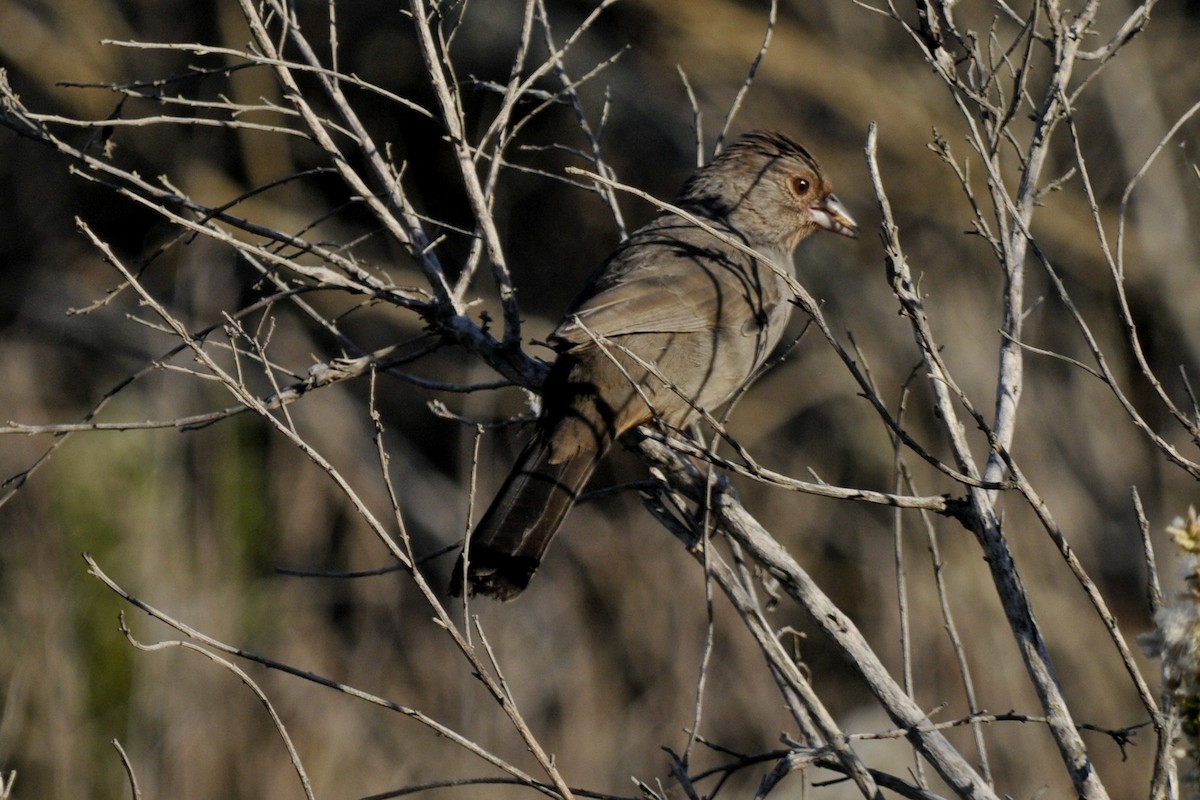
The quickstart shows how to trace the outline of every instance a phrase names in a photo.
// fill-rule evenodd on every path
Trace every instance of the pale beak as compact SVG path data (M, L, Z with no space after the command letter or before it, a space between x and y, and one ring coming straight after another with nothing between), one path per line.
M822 201L810 209L811 217L817 226L828 231L852 238L857 238L859 234L859 228L842 203L832 192L826 196Z

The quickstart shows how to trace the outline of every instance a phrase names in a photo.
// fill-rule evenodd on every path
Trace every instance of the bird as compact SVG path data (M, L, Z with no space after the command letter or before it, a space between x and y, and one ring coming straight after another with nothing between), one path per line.
M525 590L552 540L602 458L624 433L652 421L681 429L702 410L717 409L747 384L781 339L792 308L793 253L801 241L819 229L856 239L859 229L816 160L803 146L783 133L757 130L745 133L686 179L672 204L712 229L758 253L755 257L677 213L665 211L626 238L590 278L547 341L557 351L542 390L542 408L532 437L468 539L451 576L450 595L481 594L507 602Z

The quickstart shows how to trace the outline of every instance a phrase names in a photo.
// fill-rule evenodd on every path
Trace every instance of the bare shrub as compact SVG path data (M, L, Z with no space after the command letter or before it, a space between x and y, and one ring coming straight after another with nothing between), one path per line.
M1157 668L1130 645L1162 605L1151 535L1188 505L1199 471L1200 412L1193 394L1197 168L1193 162L1197 26L1183 14L1149 25L1153 2L862 4L753 8L721 3L527 3L291 4L270 0L220 4L215 17L153 3L89 4L88 21L112 33L101 48L43 35L82 11L63 3L9 7L11 72L0 73L0 120L8 130L3 185L18 202L7 246L12 271L0 367L6 397L4 602L0 766L23 777L0 784L0 795L93 796L123 785L149 796L392 796L440 787L555 796L770 796L802 786L817 797L1177 796L1173 696L1159 697ZM544 338L566 301L622 235L659 210L681 177L744 127L781 127L813 147L869 235L856 250L808 242L799 258L794 342L752 389L690 432L641 429L516 605L449 604L443 590L454 554L538 408ZM53 90L47 62L87 78Z

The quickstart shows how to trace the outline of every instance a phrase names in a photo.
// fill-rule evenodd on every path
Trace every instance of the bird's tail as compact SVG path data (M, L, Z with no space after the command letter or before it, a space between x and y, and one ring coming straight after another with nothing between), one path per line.
M466 562L465 577L469 593L486 595L505 601L513 599L525 589L556 532L583 489L607 447L606 442L598 453L594 450L579 452L565 458L555 458L551 444L552 434L542 427L525 447L497 495L472 533L465 554L460 556L453 573L449 589L452 595L461 597L464 587L464 555Z

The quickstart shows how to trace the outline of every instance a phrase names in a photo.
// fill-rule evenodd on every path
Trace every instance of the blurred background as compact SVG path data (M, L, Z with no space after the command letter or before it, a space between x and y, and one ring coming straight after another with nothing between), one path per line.
M275 569L361 570L388 565L389 557L330 479L262 421L245 414L202 429L74 434L0 509L0 771L18 771L15 798L128 797L127 781L110 739L125 746L146 797L298 797L299 783L265 712L238 679L189 651L136 652L117 631L121 608L145 642L176 637L130 609L87 574L83 551L133 594L214 637L421 710L532 771L536 767L401 572L349 580L281 576ZM887 284L863 150L868 123L879 124L879 160L901 232L947 361L978 409L991 412L1003 281L952 173L928 147L937 129L961 161L969 154L953 101L897 24L854 3L783 0L769 53L732 129L778 128L801 140L820 160L865 233L857 242L818 236L803 245L797 271L840 334L853 337L892 406L920 359ZM670 774L664 748L683 749L692 724L706 626L703 579L693 559L624 491L577 508L528 592L512 605L475 605L526 718L571 785L622 796ZM77 175L49 148L0 130L0 424L77 422L112 389L176 344L128 291L81 315L120 281L74 224L78 216L143 273L144 284L194 330L257 298L256 275L228 249L199 238L145 261L177 232L145 208ZM1131 638L1152 627L1131 487L1141 494L1169 584L1173 572L1162 528L1196 501L1195 483L1151 448L1101 382L1062 360L1030 354L1015 453ZM697 95L707 153L764 37L767 3L726 0L624 0L606 11L567 59L575 75L624 50L581 94L594 127L607 103L603 153L621 180L668 199L696 162L694 118L680 69ZM0 0L0 61L25 105L36 111L98 120L115 112L115 94L60 83L147 80L223 63L221 58L101 45L101 39L245 45L249 37L236 3L171 0ZM811 332L738 405L730 427L764 465L779 472L862 488L893 489L895 456L885 430L827 345ZM1187 123L1142 181L1130 204L1125 285L1145 350L1170 395L1188 407L1185 380L1200 364L1196 123ZM1200 6L1160 4L1147 30L1092 82L1076 106L1076 124L1110 237L1124 186L1174 121L1200 97ZM251 665L293 736L319 796L358 797L422 782L492 774L482 762L410 719ZM901 669L893 513L801 495L734 479L744 502L856 622L897 676ZM488 424L528 412L520 390L444 394L381 375L374 389L407 528L422 553L452 544L466 530L476 429L431 412L431 401ZM525 342L546 337L573 294L620 238L612 216L595 195L540 174L510 170L501 183L495 208L525 317ZM1145 718L1113 647L1046 536L1015 496L1005 504L1006 528L1077 721L1117 729ZM263 183L321 164L313 147L277 136L197 127L122 128L104 143L113 160L217 205ZM1136 373L1083 189L1076 178L1048 197L1033 226L1136 406L1186 456L1196 451ZM935 521L946 583L983 709L1039 713L975 540L955 522ZM792 726L755 645L720 599L700 733L716 745L746 754L773 749ZM320 218L311 238L354 245L355 258L415 286L420 276L332 176L314 176L256 196L239 214L290 231ZM368 416L369 383L362 379L319 391L290 409L298 429L346 476L380 519L391 519ZM471 224L450 149L431 122L365 93L352 98L374 133L406 165L404 182L421 212L450 224ZM933 584L927 536L916 514L902 517L917 701L946 721L968 710ZM340 69L433 107L411 25L394 3L339 4ZM1049 736L1036 724L1003 723L987 732L998 789L1014 797L1071 793ZM234 405L225 389L177 370L156 370L114 395L101 420L166 420ZM524 3L472 3L452 48L460 81L507 81ZM884 731L891 726L827 643L817 636L795 640L814 685L849 732ZM365 349L418 339L422 321L396 308L326 292L308 300ZM1037 266L1030 265L1028 344L1088 362L1088 350ZM327 331L281 306L270 347L274 361L296 374L344 353ZM1084 734L1113 797L1145 794L1154 742L1145 728L1125 752L1100 733ZM521 425L489 427L479 443L479 502L487 502L525 436ZM183 95L283 102L269 74L256 70L180 86ZM483 364L447 348L412 366L416 375L466 384L496 379ZM587 146L566 106L533 120L518 144ZM49 436L0 438L0 477L20 476L54 443ZM905 418L930 451L946 455L920 379L907 399ZM513 150L514 160L555 175L585 162L566 151ZM561 40L590 12L594 3L552 0L549 13ZM863 744L870 765L908 775L904 745ZM645 469L622 453L594 479L597 488L641 479ZM496 99L481 88L467 92L470 134L481 136ZM960 24L984 32L994 23L991 5L960 2ZM1099 29L1111 32L1133 8L1129 0L1104 0ZM955 485L914 463L920 493L956 492ZM1071 144L1062 131L1046 180L1073 165ZM771 621L805 634L809 622L785 602ZM643 201L620 200L630 230L654 215ZM320 30L325 3L298 3L309 30ZM425 564L432 584L444 586L453 555ZM441 256L451 266L467 252L466 241L450 234ZM491 787L439 790L438 796L508 796ZM731 797L755 785L766 766L739 773ZM75 145L96 144L94 130L66 131ZM969 733L948 734L975 760ZM728 758L701 748L699 767ZM478 292L495 298L485 270Z

